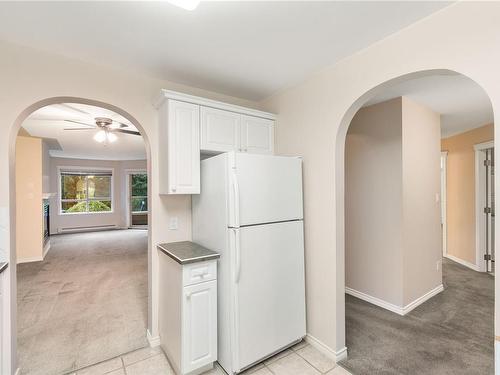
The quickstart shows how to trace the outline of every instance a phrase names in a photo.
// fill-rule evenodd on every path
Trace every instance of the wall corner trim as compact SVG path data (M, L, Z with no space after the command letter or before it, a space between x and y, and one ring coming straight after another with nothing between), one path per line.
M398 306L387 302L380 299L347 287L345 289L345 293L390 311L402 316L406 315L408 313L414 309L434 296L438 294L444 290L443 284L440 284L420 297L416 299L407 305L403 307Z
M334 360L336 362L340 361L347 358L347 347L344 347L336 351L331 348L315 337L307 333L305 339L305 341L329 358Z
M479 267L475 264L469 262L462 259L449 254L445 254L447 255L445 257L455 262L471 269L477 272L481 272L480 267Z
M158 336L152 336L149 330L147 330L147 339L151 348L155 347L160 346L161 342L160 341L160 337Z
M403 308L403 312L402 316L408 313L420 305L444 290L444 288L443 284L441 284L436 287L415 300L407 305Z

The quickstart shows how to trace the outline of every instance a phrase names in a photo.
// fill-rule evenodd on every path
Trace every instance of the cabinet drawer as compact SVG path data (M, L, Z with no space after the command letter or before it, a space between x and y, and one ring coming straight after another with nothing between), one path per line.
M211 260L213 261L202 262L185 265L183 268L183 285L185 286L199 283L212 280L216 280L217 276L217 260Z

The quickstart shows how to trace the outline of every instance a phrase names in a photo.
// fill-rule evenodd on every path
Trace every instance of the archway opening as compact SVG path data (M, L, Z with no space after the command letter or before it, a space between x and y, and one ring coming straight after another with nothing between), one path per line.
M456 331L483 348L470 355L470 362L487 374L493 371L494 278L478 271L492 271L494 249L493 114L490 100L484 90L470 79L456 72L437 70L410 74L382 84L366 93L353 104L344 118L339 131L336 154L337 223L338 235L337 250L340 311L338 325L337 348L348 347L349 355L343 365L356 373L368 373L380 368L388 368L400 373L419 367L430 373L436 364L423 358L421 353L446 351L446 358L441 358L439 365L451 371L464 371L456 366L462 356L463 340L453 336ZM477 173L485 175L481 180L486 187L477 188ZM478 161L478 149L484 149L480 155L486 162ZM378 353L376 347L385 346L383 352ZM478 228L476 221L484 223L484 228ZM366 340L369 331L374 341ZM464 278L468 280L468 285L462 285Z
M18 366L26 373L68 373L149 345L146 334L151 321L150 303L151 255L150 158L149 143L140 124L127 112L108 104L86 99L64 97L47 99L28 108L18 119L11 141L12 233L11 264L17 264L13 282L17 280L17 350ZM47 359L47 346L53 354L52 360Z

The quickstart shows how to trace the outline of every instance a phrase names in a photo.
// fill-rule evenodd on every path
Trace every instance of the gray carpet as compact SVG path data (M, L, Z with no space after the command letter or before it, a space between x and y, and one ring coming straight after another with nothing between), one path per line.
M445 290L403 317L346 294L346 338L349 358L340 364L355 375L376 374L400 375L407 374L417 374L434 375L441 374L466 375L481 375L494 374L494 280L492 276L476 272L449 260L443 259L443 278Z
M147 345L146 333L147 321L147 232L142 230L117 230L113 231L58 235L51 238L52 247L43 262L21 264L17 266L18 278L18 357L22 374L58 375L123 354Z

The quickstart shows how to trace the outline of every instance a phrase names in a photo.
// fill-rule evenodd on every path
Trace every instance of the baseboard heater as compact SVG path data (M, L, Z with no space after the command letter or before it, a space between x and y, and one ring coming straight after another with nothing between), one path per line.
M110 225L87 226L83 227L70 227L60 228L58 232L59 233L72 233L79 232L98 231L116 229L118 228L118 226L114 224L110 224Z

